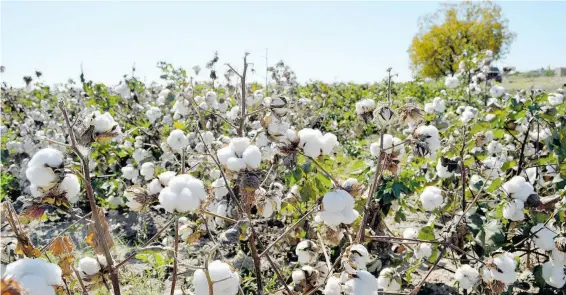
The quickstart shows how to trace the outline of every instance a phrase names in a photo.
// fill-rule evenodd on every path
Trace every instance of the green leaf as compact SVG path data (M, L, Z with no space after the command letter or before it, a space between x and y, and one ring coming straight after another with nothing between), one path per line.
M173 125L176 129L179 129L184 131L186 129L185 125L178 121L175 121Z
M485 190L486 192L491 193L498 189L501 186L502 180L501 178L496 178L496 179L492 181L492 182Z
M434 231L433 225L428 225L430 226L422 227L417 236L418 239L423 240L435 240Z

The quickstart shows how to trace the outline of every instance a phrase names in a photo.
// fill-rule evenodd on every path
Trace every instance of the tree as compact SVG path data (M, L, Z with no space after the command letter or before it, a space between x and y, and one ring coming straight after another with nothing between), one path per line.
M426 16L419 20L420 31L413 39L408 51L410 56L412 71L426 77L437 78L446 75L453 75L458 69L458 57L465 52L470 54L484 50L492 50L494 59L500 58L506 54L515 36L509 29L507 20L502 14L499 6L491 2L469 2L445 4L435 12Z

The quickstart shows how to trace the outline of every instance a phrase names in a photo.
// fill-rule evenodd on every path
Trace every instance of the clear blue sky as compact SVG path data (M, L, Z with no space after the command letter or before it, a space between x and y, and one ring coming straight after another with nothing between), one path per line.
M407 50L413 36L418 31L417 18L440 7L437 2L187 2L40 2L1 2L1 64L7 67L2 79L14 85L23 84L21 77L32 74L36 69L43 71L46 83L63 82L70 78L77 79L82 62L87 78L112 84L118 83L124 73L129 73L134 61L140 77L150 80L158 79L159 71L155 66L158 61L163 60L188 69L197 64L203 66L212 56L217 49L221 59L218 69L223 73L225 61L236 64L245 51L249 51L257 71L253 78L263 81L265 65L265 48L269 48L269 63L282 59L294 69L300 81L312 80L369 82L383 78L386 68L392 66L402 80L411 79ZM503 63L516 66L520 71L546 66L566 66L566 2L516 2L499 2L513 32L518 33L507 59Z

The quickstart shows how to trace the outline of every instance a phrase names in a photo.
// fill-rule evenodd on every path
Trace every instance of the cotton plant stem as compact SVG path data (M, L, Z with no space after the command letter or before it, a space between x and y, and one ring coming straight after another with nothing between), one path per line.
M71 140L71 148L80 160L85 180L84 184L89 202L96 234L96 238L101 239L101 244L108 267L110 270L110 277L113 287L114 295L121 295L118 275L113 266L113 260L108 245L108 241L106 241L106 235L101 223L100 222L100 218L104 218L104 216L99 216L98 207L96 203L94 191L92 185L90 174L90 170L88 162L88 155L83 155L78 145L75 134L65 107L63 103L59 103L59 107L64 117L68 130L69 136Z
M175 228L174 249L174 260L173 264L172 281L170 295L174 295L177 277L178 265L178 256L179 236L179 218L177 215L175 222Z
M441 249L438 257L430 269L426 274L421 280L409 294L412 295L416 295L419 293L420 289L424 284L429 276L434 270L440 261L443 257L446 249L446 247L442 247L442 249Z
M83 295L88 295L88 292L83 282L79 272L78 271L73 265L71 262L70 266L73 271L74 272L76 276L80 286L82 290Z
M320 245L321 248L323 252L327 266L330 272L330 268L332 267L332 265L330 261L330 257L329 257L325 247L324 242L320 233L320 232L317 231L317 235Z

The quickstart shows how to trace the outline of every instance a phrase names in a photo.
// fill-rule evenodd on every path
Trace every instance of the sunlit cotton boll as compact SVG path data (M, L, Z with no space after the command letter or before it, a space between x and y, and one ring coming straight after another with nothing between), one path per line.
M505 93L505 89L503 86L497 85L495 85L491 87L490 92L491 96L498 98L504 95Z
M250 142L249 138L245 137L238 137L236 138L232 138L230 142L229 146L235 154L238 157L242 157L243 153L247 148L250 144Z
M441 194L442 191L438 188L433 186L429 186L424 189L420 196L420 198L423 208L427 211L432 211L437 208L440 208L443 202L443 198Z
M436 152L440 146L440 138L438 129L432 125L422 125L417 128L414 132L418 139L422 139L426 143L432 157L437 153Z
M102 133L111 131L117 124L111 115L107 111L103 114L99 113L101 112L96 111L94 114L94 118L91 123L94 127L94 132L97 133Z
M212 185L214 192L215 198L216 200L220 200L229 193L229 191L223 178L218 178L214 181L213 181L211 185Z
M554 106L562 104L564 100L564 95L559 93L550 93L549 95L548 93L548 98L549 104Z
M387 154L398 153L402 151L403 147L402 140L396 137L394 137L390 134L384 134L383 137L383 152ZM381 140L379 140L376 142L371 144L370 147L370 151L371 155L375 157L379 157L380 152Z
M513 199L504 207L503 212L503 217L510 220L515 221L520 221L524 220L525 215L524 214L524 204L521 200L517 199Z
M28 180L33 184L39 187L49 187L53 185L56 181L57 177L51 168L43 166L31 166L27 168L25 173Z
M401 288L401 283L402 283L400 279L397 275L394 269L390 268L384 268L380 273L378 279L377 278L378 289L382 291L391 292L396 292L400 290Z
M445 85L447 88L451 88L451 89L455 88L459 86L459 81L457 77L451 77L449 76L445 78Z
M534 189L531 183L527 182L525 178L521 176L514 176L512 179L503 184L502 188L509 194L512 198L522 200L520 201L525 202L531 194L534 194Z
M65 195L69 202L74 203L78 201L78 197L80 190L80 184L79 180L77 176L73 174L66 174L64 178L59 185L59 189L61 192L65 192Z
M432 248L431 244L427 243L421 243L415 251L414 253L416 258L420 258L425 259L429 258L432 254Z
M448 167L446 165L446 167L442 165L442 161L443 160L439 159L436 168L436 174L441 178L446 178L451 177L455 174L452 172L448 171Z
M552 261L548 261L542 265L542 276L546 283L556 288L562 288L566 283L566 275L564 271L564 265L557 265Z
M187 174L183 174L174 177L169 181L168 186L161 190L159 194L159 201L162 207L167 211L172 213L177 212L184 212L193 211L199 208L200 204L206 197L206 193L203 182Z
M93 275L97 273L101 270L101 266L97 259L90 257L85 257L80 259L78 265L78 269L79 273L83 273L88 276L89 276Z
M239 292L240 279L239 275L231 269L229 265L223 262L218 260L211 262L208 266L208 270L211 282L214 282L212 293L222 295L235 295ZM210 291L206 273L202 268L195 271L193 278L194 294L197 295L209 295Z
M556 237L556 233L555 233L543 224L539 223L531 228L532 239L538 248L545 251L549 251L555 249L554 238Z
M372 99L363 99L363 100L356 102L355 106L357 115L361 116L362 115L368 113L370 113L374 111L376 107L376 102Z
M257 146L253 145L249 145L244 151L242 155L242 157L245 163L248 167L252 169L258 169L261 163L262 155L260 150Z
M298 262L301 264L309 264L314 263L317 259L318 255L317 250L318 249L317 245L313 242L309 240L304 240L300 242L299 242L296 247L295 252L298 258Z
M336 277L332 276L328 280L325 287L324 292L325 295L341 295L342 293L342 287L340 279Z
M498 267L489 267L491 278L498 280L502 282L507 285L509 285L515 282L517 278L517 275L515 271L516 266L516 262L513 255L507 252L500 255L493 260L493 264Z
M22 288L26 290L28 295L55 295L56 293L53 286L61 286L63 285L61 268L55 264L46 262L45 260L37 259L23 258L7 265L3 276L10 277L21 285Z
M503 145L500 143L496 141L491 141L487 146L487 150L489 154L500 154L503 150Z
M469 107L465 107L465 108L461 115L460 119L462 122L463 123L467 123L474 119L476 115L476 112L473 111L476 109Z
M154 164L151 162L146 162L141 166L140 173L143 177L144 175L145 180L150 180L154 178L154 174L155 170Z
M479 281L479 272L474 268L467 264L463 265L457 269L454 277L456 281L458 281L461 288L468 290L473 288L475 284Z
M189 142L188 139L182 130L176 129L171 132L167 139L167 144L175 151L180 151L184 148L188 146Z
M426 103L424 107L424 111L427 113L443 113L445 110L445 101L439 97L435 97L432 102L428 103Z
M318 215L325 223L331 226L336 226L342 223L346 224L350 224L358 218L359 214L356 210L353 209L355 201L351 195L344 190L338 189L338 190L326 193L323 198L323 209Z
M356 276L347 281L344 285L344 289L347 294L356 295L376 295L378 290L378 283L375 277L371 273L362 270L357 272Z
M64 156L62 152L53 148L45 148L36 152L28 163L28 167L35 166L47 166L55 168L55 167L59 167L63 164Z
M138 176L139 175L139 171L131 164L129 164L126 166L121 168L122 175L125 179L132 180Z
M403 238L408 239L416 239L417 235L418 235L418 231L416 229L412 228L406 228L403 232Z
M145 113L150 123L153 124L160 118L162 114L160 109L157 107L150 107Z

